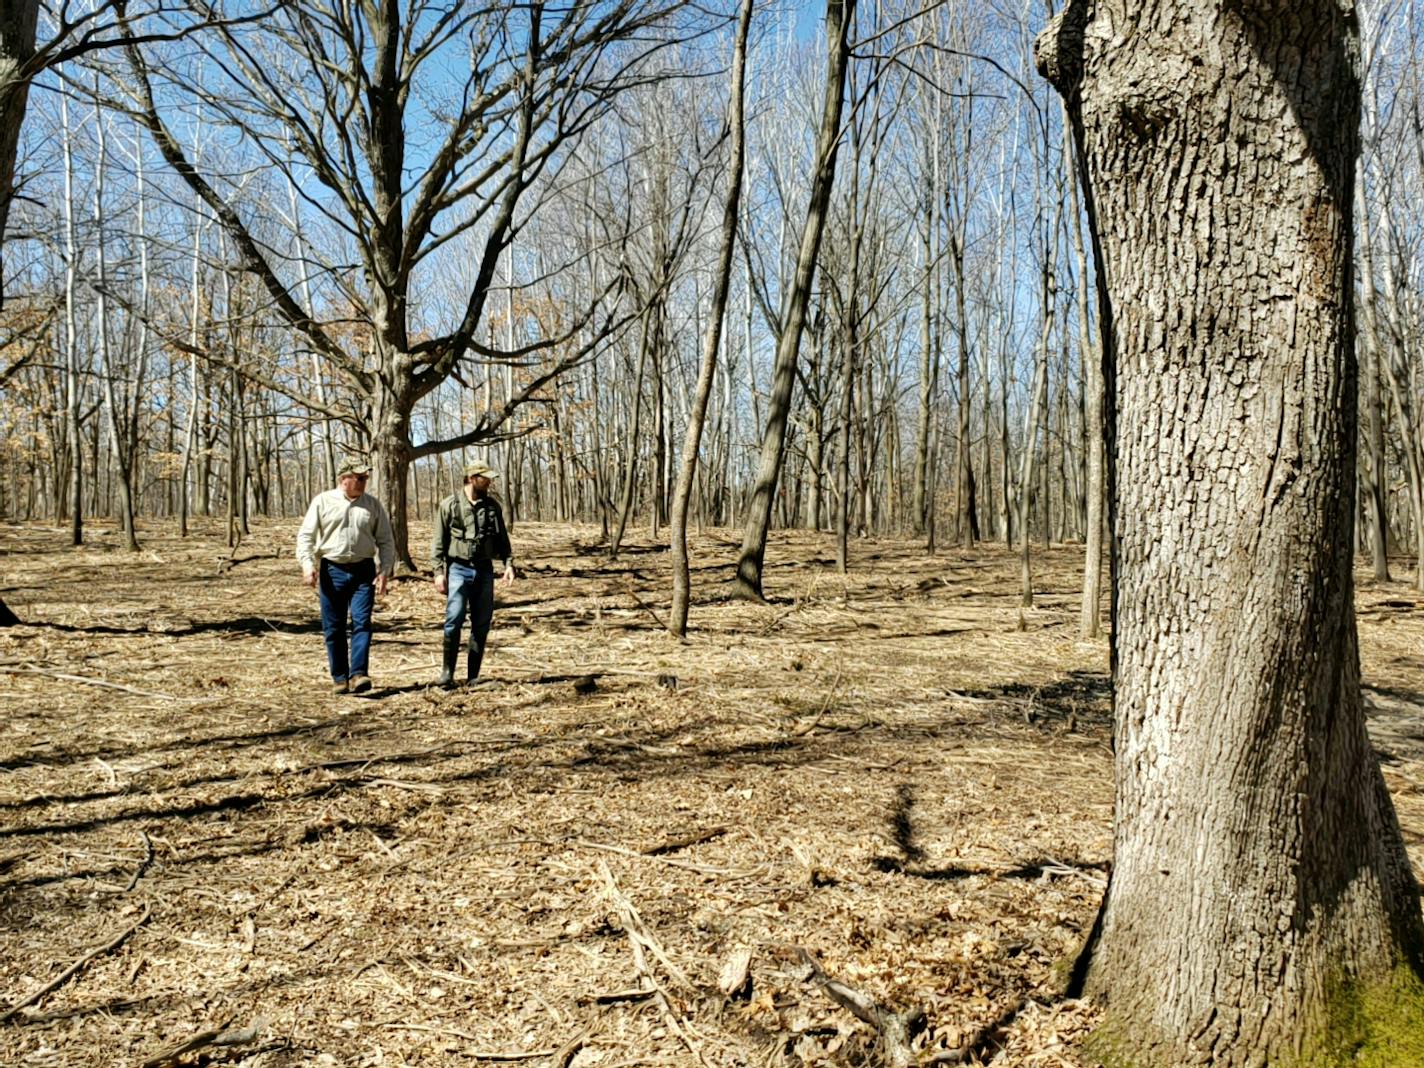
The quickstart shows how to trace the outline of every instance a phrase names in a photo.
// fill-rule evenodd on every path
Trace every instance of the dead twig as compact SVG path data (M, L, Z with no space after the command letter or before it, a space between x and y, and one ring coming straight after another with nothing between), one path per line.
M838 664L835 676L831 686L814 717L807 723L799 725L791 732L792 736L797 737L808 734L817 727L838 692L843 671L843 665Z
M897 1012L882 1006L867 995L827 975L814 957L804 948L798 947L798 954L811 973L811 977L831 1000L874 1029L878 1034L885 1053L886 1063L893 1068L909 1068L917 1062L911 1044L914 1038L925 1026L925 1013L918 1008Z
M510 1063L556 1056L558 1051L551 1049L541 1050L500 1052L480 1051L476 1050L462 1051L463 1055L476 1060L499 1063ZM469 1041L478 1041L472 1034L453 1028L409 1023L390 1023L383 1025L385 1029L392 1030L415 1031L457 1038Z
M554 1055L552 1061L552 1068L568 1068L575 1056L587 1043L590 1032L585 1030L563 1045Z
M181 698L173 695L146 690L110 682L106 680L48 670L31 665L6 665L0 669L8 673L25 673L41 675L59 680L79 683L172 702L193 702L204 698Z
M743 870L719 868L676 859L582 839L572 839L567 843L573 846L645 860L653 861L668 866L704 874L734 879L750 878L761 874L764 869L749 869Z
M675 1010L671 999L658 981L646 958L644 948L650 950L678 981L687 986L691 986L685 975L672 963L646 930L635 906L621 891L606 862L600 861L600 868L606 884L608 894L622 921L637 970L655 990L660 1010L666 1024L683 1042L704 1068L711 1068L688 1026Z
M693 832L667 839L642 851L644 856L660 856L664 854L681 850L691 846L701 844L726 834L728 829L724 826L718 826L701 831Z
M631 587L627 587L624 592L628 594L640 608L650 616L660 629L667 630L666 625L651 606L645 603Z
M127 893L132 891L154 858L154 851L152 842L147 832L141 832L145 848L145 856L136 868L123 892Z
M604 1005L639 1002L651 999L657 995L657 990L649 988L637 988L594 995L590 1000L593 1004Z
M0 1014L0 1023L7 1022L22 1010L34 1004L64 984L90 962L100 956L113 950L123 943L131 934L149 918L151 908L145 904L143 912L135 922L107 942L91 951L64 970L61 974L41 988L10 1007Z

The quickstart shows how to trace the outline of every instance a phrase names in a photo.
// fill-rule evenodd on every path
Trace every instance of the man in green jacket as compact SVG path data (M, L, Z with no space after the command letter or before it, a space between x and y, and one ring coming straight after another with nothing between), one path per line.
M436 684L447 689L454 685L461 629L467 615L470 621L466 681L473 682L479 675L494 605L494 559L503 561L503 583L513 583L515 571L507 527L499 506L489 492L497 472L480 462L466 466L463 489L441 501L435 523L431 555L436 590L447 597L444 626L442 672Z

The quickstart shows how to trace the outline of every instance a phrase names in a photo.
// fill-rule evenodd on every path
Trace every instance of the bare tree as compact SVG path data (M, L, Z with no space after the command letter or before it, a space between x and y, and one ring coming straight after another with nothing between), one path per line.
M1356 426L1351 197L1358 143L1357 22L1348 3L1073 0L1039 39L1039 66L1065 97L1084 164L1106 298L1098 314L1105 357L1112 478L1115 803L1113 870L1103 906L1072 985L1107 1000L1104 1040L1121 1063L1243 1065L1401 1064L1388 1036L1420 1033L1423 936L1418 888L1363 720L1353 599Z
M686 528L689 506L698 466L702 435L713 385L726 313L743 178L745 149L744 88L748 38L754 0L741 0L734 42L727 130L730 141L720 237L721 242L703 343L703 350L695 394L687 422L681 465L670 516L670 543L672 555L673 584L668 629L679 638L685 633L689 609L690 583Z
M856 0L827 0L826 13L827 60L822 111L813 163L814 168L793 281L784 296L778 321L777 345L772 387L755 484L747 511L735 585L737 595L759 601L762 597L762 570L774 501L783 460L799 350L836 168L836 158L842 135L841 120L851 49L850 34L855 21Z
M135 42L127 51L136 86L135 107L166 160L230 233L244 269L258 279L277 313L331 366L361 405L347 415L368 442L404 565L413 566L407 543L407 475L413 459L487 441L544 385L588 355L579 349L533 376L499 408L486 411L475 425L445 439L414 442L411 417L416 404L474 356L526 365L565 338L540 338L512 352L491 349L477 338L499 260L529 217L525 195L550 179L564 160L561 151L605 115L619 92L639 81L642 61L671 38L661 31L682 0L614 0L549 9L541 1L514 10L388 1L354 6L312 0L280 6L263 27L214 27L216 61L203 70L220 70L228 81L200 83ZM168 92L201 99L277 169L287 168L290 150L322 195L300 180L295 185L344 237L361 270L339 280L349 313L362 323L363 352L306 303L275 250L264 246L252 229L253 210L195 167L178 131L161 116L152 84L162 76ZM436 330L413 320L412 282L455 253L460 241L471 242L476 269L456 321ZM437 80L441 99L450 96L450 68L461 56L468 67L453 113L433 107L420 87ZM611 330L611 313L595 295L569 334L600 315ZM431 146L417 153L409 140L416 127L440 131ZM190 0L197 16L207 7Z

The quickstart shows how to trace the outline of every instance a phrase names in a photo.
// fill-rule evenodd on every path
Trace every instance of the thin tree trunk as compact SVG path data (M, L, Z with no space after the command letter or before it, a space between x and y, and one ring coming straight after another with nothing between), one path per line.
M1034 484L1035 456L1047 379L1047 353L1041 344L1031 394L1030 406L1026 414L1019 483L1019 495L1017 507L1020 549L1020 602L1023 607L1032 607L1034 602L1032 577L1030 515ZM1043 330L1045 344L1051 326L1051 320L1046 314Z
M938 377L939 359L934 328L934 281L937 265L934 243L939 217L940 191L940 154L937 141L939 126L937 121L934 130L930 131L933 156L929 176L930 187L923 198L925 210L924 227L921 233L921 245L923 264L920 331L921 343L920 377L918 392L915 460L912 493L913 531L918 534L925 531L929 488L930 440L933 396ZM942 107L942 95L936 92L934 115L938 121Z
M638 443L641 428L642 394L654 329L653 320L658 313L659 298L655 298L645 312L640 337L638 370L633 392L633 413L627 437L627 451L617 524L609 548L610 559L616 559L631 515L636 494L636 478Z
M1416 549L1415 586L1424 592L1424 438L1421 434L1421 412L1411 399L1414 393L1407 378L1407 368L1396 368L1395 353L1403 355L1408 351L1404 328L1407 312L1402 306L1405 298L1395 275L1396 252L1392 251L1383 258L1385 290L1391 297L1386 313L1389 321L1391 346L1381 350L1379 364L1385 375L1398 418L1401 448L1405 455Z
M690 579L686 528L690 498L697 475L702 434L714 383L727 308L745 162L744 90L748 35L755 0L741 0L734 42L727 124L730 140L721 231L720 255L709 306L700 368L692 406L688 415L680 469L670 516L670 546L672 554L672 599L667 629L680 638L685 634L690 603Z
M66 431L70 452L68 495L70 514L70 542L74 547L83 544L83 445L80 420L81 397L77 329L77 258L79 254L74 222L72 141L66 95L61 97L62 148L64 171L65 274L65 409Z
M1082 208L1079 197L1080 187L1086 176L1078 169L1076 153L1066 138L1064 167L1071 171L1069 185L1074 251L1077 262L1080 360L1083 372L1084 418L1083 446L1086 456L1086 496L1084 544L1084 572L1079 637L1091 639L1099 637L1104 521L1103 374L1101 352L1093 346L1090 326L1089 269L1082 236ZM1065 129L1069 126L1066 104L1064 109Z
M1381 338L1378 321L1370 220L1366 207L1363 168L1357 165L1355 181L1355 215L1357 222L1361 289L1360 305L1364 320L1361 340L1364 410L1365 454L1361 468L1374 579L1387 581L1390 577L1387 554L1388 522L1385 497L1386 481L1383 416L1380 385Z
M179 478L179 519L180 537L187 538L189 531L188 525L190 504L189 479L197 435L198 413L200 398L197 353L200 338L199 325L201 307L200 276L201 262L201 223L195 216L192 272L191 277L189 346L190 397Z
M125 549L138 552L130 469L125 427L127 420L121 412L114 381L118 373L113 365L108 308L107 252L104 236L104 197L107 162L107 130L99 106L96 74L94 119L97 156L94 181L94 221L96 229L96 305L95 309L100 378L103 390L103 407L109 423L110 449L118 494L121 530Z
M816 162L794 277L783 303L772 388L755 487L748 507L734 590L738 596L761 600L763 565L774 500L783 458L801 337L834 178L849 57L849 37L857 0L826 0L827 65L822 116L815 151Z
M951 235L951 257L954 269L955 305L957 320L956 334L958 341L957 387L958 391L958 416L956 432L956 531L960 547L967 549L973 546L975 535L971 518L973 511L973 478L970 448L971 416L970 371L970 346L967 317L966 284L964 266L967 220L961 217L957 232Z

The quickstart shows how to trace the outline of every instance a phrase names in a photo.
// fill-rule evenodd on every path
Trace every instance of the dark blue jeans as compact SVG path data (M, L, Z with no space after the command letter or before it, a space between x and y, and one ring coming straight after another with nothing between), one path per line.
M354 676L369 675L369 650L372 628L372 615L375 593L376 564L373 559L343 565L322 559L318 585L323 631L332 678L337 683ZM347 620L350 615L350 655L348 661Z
M448 565L447 578L447 600L444 633L448 640L458 643L460 632L468 613L470 625L470 646L477 646L482 650L491 625L494 605L494 571L492 561L480 561L473 567L466 564L453 562Z

